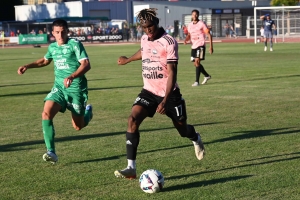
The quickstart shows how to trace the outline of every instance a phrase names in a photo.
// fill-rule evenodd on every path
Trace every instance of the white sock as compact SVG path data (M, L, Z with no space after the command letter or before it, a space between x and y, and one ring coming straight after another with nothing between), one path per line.
M136 168L136 160L132 160L128 159L128 167L130 167L134 169Z

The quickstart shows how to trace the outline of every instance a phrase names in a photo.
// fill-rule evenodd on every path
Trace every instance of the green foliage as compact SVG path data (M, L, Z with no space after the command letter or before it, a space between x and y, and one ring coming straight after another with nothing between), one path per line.
M272 0L270 4L272 6L284 6L282 5L287 6L295 6L300 2L297 0Z
M188 121L201 133L207 153L202 162L196 159L192 144L188 139L180 137L170 120L165 116L157 114L152 118L147 118L140 127L141 137L137 158L137 171L139 176L147 168L156 168L162 172L165 178L165 186L163 192L151 195L142 192L139 188L138 180L127 180L114 178L113 170L125 168L127 163L126 157L125 134L131 106L142 87L141 62L133 62L123 66L117 66L117 57L123 55L129 56L137 51L140 45L94 45L86 47L92 64L92 70L86 74L89 81L89 101L94 107L94 116L89 126L80 131L72 129L70 112L56 114L54 121L56 136L56 145L59 162L53 166L43 161L42 156L45 151L45 146L41 129L41 115L44 98L51 89L53 82L53 63L49 66L39 69L31 69L21 76L17 75L17 67L44 56L47 48L33 48L29 46L25 48L0 49L0 67L1 71L0 88L0 122L1 126L0 137L0 200L33 199L98 200L142 200L152 199L195 200L204 199L209 200L230 199L253 200L264 199L268 200L277 199L292 200L299 199L300 177L299 169L300 159L299 115L300 111L299 101L300 93L299 44L278 43L274 45L274 52L264 52L262 44L215 43L213 56L206 52L206 60L201 62L212 77L208 84L197 87L191 87L195 77L195 69L190 60L190 45L179 45L178 82L187 105Z

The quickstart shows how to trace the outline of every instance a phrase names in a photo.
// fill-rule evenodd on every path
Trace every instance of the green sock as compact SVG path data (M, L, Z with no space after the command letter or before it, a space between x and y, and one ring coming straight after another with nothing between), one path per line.
M88 125L92 118L92 111L90 110L85 110L84 118L85 126L86 127Z
M55 146L54 142L55 132L53 122L52 120L42 120L42 124L44 139L46 146L47 150L50 151L54 152L55 154Z

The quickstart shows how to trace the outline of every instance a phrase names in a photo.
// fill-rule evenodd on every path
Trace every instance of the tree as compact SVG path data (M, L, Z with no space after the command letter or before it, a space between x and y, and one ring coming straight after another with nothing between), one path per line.
M23 5L23 0L1 0L0 13L0 21L10 21L15 20L15 10L14 6L19 5Z
M296 6L299 2L299 0L272 0L270 4L272 5L270 6L283 6L281 5L288 6Z
M299 2L299 0L272 0L271 2L271 6L296 6ZM290 13L288 10L287 15L287 33L285 33L289 35L290 33Z

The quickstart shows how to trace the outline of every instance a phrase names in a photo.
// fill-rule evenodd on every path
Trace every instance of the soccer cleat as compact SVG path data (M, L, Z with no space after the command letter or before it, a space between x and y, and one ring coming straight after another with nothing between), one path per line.
M264 50L265 51L267 51L267 47L265 45Z
M209 77L204 77L204 79L202 83L202 84L206 84L209 79L211 79L211 76L207 76Z
M194 82L196 83L192 84L193 88L195 86L199 86L199 83L198 82Z
M194 57L191 57L190 61L193 62L195 61Z
M198 141L196 142L193 141L194 147L195 149L195 153L198 160L202 160L204 157L205 153L205 149L201 139L201 137L199 133L197 133L198 137Z
M273 51L272 47L271 49L270 47L270 51Z
M114 173L114 174L117 178L121 178L134 179L136 178L136 169L129 167L126 168L122 170L116 170Z
M49 162L53 164L55 164L58 160L58 158L56 154L50 151L49 151L43 155L43 160L47 162Z
M93 116L93 114L92 109L93 109L91 104L88 104L86 107L87 112L88 111L91 111L91 115L90 120L92 120Z

